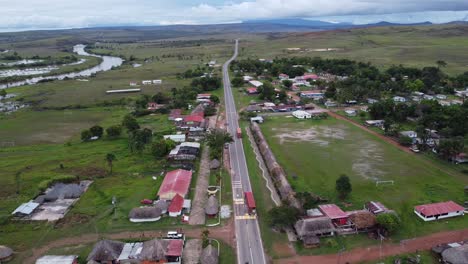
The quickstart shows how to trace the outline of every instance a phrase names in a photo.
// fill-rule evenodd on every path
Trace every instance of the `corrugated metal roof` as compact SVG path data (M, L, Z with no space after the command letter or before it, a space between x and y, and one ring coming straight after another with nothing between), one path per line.
M158 194L162 199L171 200L175 194L179 194L184 198L188 192L193 172L181 169L177 170L171 171L166 174L158 192Z
M40 204L38 203L32 202L34 201L29 201L28 203L24 203L21 205L12 213L13 215L18 213L22 214L27 215L31 214Z
M456 203L452 201L448 201L446 202L442 202L430 204L422 205L415 206L415 210L422 214L426 216L431 216L445 214L458 211L464 211L464 208Z
M324 205L319 205L320 210L326 215L332 219L336 219L347 218L348 216L345 212L340 209L337 205L333 204L328 204Z
M170 213L174 213L179 212L182 210L184 201L183 197L178 194L176 194L172 200L169 206L168 210Z
M37 258L36 264L73 264L75 259L78 257L74 255L65 256L51 255L45 255L47 256L43 256L38 259Z
M168 256L177 257L182 255L183 245L183 240L181 239L173 239L171 240L170 240L169 244L168 244L166 256Z

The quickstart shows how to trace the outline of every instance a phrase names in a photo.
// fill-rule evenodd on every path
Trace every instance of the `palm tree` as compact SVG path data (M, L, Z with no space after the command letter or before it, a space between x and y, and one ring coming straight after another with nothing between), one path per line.
M106 160L108 164L109 168L110 166L110 170L109 174L112 174L113 162L115 159L116 161L116 157L113 153L110 153L106 154Z

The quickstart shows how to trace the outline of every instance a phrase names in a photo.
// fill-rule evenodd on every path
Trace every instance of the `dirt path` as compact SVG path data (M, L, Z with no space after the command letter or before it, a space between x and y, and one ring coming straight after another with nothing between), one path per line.
M207 190L209 183L210 170L209 165L209 147L205 146L202 151L200 166L195 192L194 198L192 202L192 205L189 222L190 225L201 225L205 224L206 217L205 212L205 204L207 200Z
M118 233L100 234L84 234L80 236L65 238L53 241L46 244L43 244L38 247L32 249L32 255L24 261L25 264L34 263L36 259L43 255L51 249L82 244L87 244L96 242L101 239L113 239L117 240L126 239L134 239L136 240L144 238L153 238L160 237L168 230L156 230L152 231L127 231ZM210 237L218 239L223 241L232 247L234 244L233 230L234 226L232 220L224 226L215 228L210 228ZM192 238L201 238L201 232L205 229L199 228L183 230L186 236Z
M407 240L403 240L398 244L385 243L380 250L380 246L375 246L363 248L359 248L344 252L340 254L313 256L298 256L290 258L276 260L274 263L283 264L315 263L326 264L347 263L345 262L353 263L357 263L376 260L390 256L415 252L421 250L428 250L437 245L443 243L447 243L461 241L468 239L468 229L451 231L437 233L422 237Z

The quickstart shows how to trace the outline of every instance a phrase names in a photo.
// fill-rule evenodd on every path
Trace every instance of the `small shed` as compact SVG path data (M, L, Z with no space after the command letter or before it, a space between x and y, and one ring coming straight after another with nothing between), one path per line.
M217 198L215 198L217 197L213 195L209 197L205 208L205 212L208 217L216 217L219 211L219 203Z
M30 202L24 203L12 212L12 215L23 217L21 216L27 216L32 214L40 205L41 204L32 201L28 201Z
M201 264L218 264L219 261L218 250L210 244L205 248L203 250L200 259Z

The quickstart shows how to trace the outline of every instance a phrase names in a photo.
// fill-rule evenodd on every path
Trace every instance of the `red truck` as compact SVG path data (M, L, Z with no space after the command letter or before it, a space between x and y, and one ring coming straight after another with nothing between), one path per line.
M249 214L256 214L256 206L253 194L252 192L245 192L244 194L247 207L248 207Z
M237 138L242 138L242 132L240 127L238 127L237 130Z

